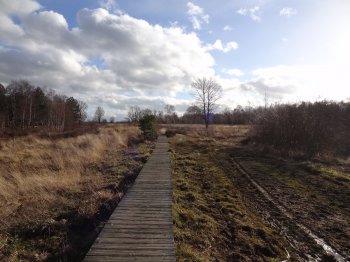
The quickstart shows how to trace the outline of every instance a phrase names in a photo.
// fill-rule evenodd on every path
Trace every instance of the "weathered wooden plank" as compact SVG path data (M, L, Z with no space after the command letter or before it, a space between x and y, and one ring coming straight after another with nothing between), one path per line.
M126 256L121 256L123 255L117 256L119 257L106 255L104 256L100 255L98 256L92 256L86 257L84 261L89 262L107 262L134 261L150 262L159 261L168 262L172 262L176 261L174 256L132 256L134 257Z
M165 224L173 224L172 217L168 216L158 216L150 215L148 216L143 216L129 217L129 220L122 217L111 217L109 221L105 224L109 223L114 224L120 223L121 224L127 223L129 222L131 224L139 224L137 223L141 221L145 224L147 224L149 222L156 222L158 221Z
M150 225L134 225L122 224L124 225L116 224L106 224L104 228L107 230L121 229L122 230L126 229L145 230L159 230L168 229L172 227L172 225L154 225L156 224Z
M120 218L122 218L126 219L134 217L143 217L147 218L147 216L155 217L154 216L154 212L140 211L133 211L131 210L129 211L125 209L123 213L121 212L116 212L110 216L112 217L110 218L114 218L114 217L122 219ZM161 216L166 217L164 216L173 217L167 212L158 212L160 213L159 215L155 214L159 217ZM124 214L126 215L123 215Z
M120 212L126 211L125 212L132 211L134 210L136 214L137 212L141 214L143 212L149 212L147 213L155 212L153 213L158 212L159 212L164 209L160 208L155 208L143 206L144 207L138 206L134 206L133 209L124 207L119 209L119 213Z
M145 213L141 213L143 214L137 213L139 214L131 214L124 216L121 214L117 214L113 216L111 216L109 220L128 221L147 221L149 220L154 221L158 219L159 220L164 221L164 219L169 219L167 220L172 221L172 217L171 214L163 214Z
M165 137L160 137L150 158L141 171L133 186L124 197L106 224L85 258L84 261L106 262L119 261L150 261L154 262L161 261L176 261L175 256L173 235L172 228L173 225L171 207L172 207L172 187L169 151L169 146Z
M151 215L155 215L153 214L157 212L160 210L153 210L150 212L146 210L142 210L138 209L137 211L136 209L134 215L136 216L140 216L145 215L143 216ZM132 216L132 210L130 209L124 209L125 213L127 213L129 214L125 216L128 217ZM163 214L159 214L158 217L160 217L164 215L165 216L169 216L169 214L165 213L161 213ZM121 213L120 212L116 215L120 216Z
M101 241L106 238L106 239L111 238L121 238L119 239L130 238L149 239L173 239L173 236L167 232L160 233L148 232L135 232L133 233L129 232L123 233L103 232L105 233L101 233L99 238L96 239L96 241Z
M160 252L164 250L172 249L173 248L172 243L147 243L147 241L145 241L141 243L131 243L133 242L125 243L116 243L111 242L101 243L96 243L93 248L91 248L92 251L99 250L126 251L133 252L138 250L142 250L142 252L147 251L155 251Z
M90 249L89 254L92 255L111 255L116 256L123 255L123 256L127 255L131 257L134 256L142 256L140 255L147 256L145 255L152 256L160 256L165 255L169 256L173 253L173 248L167 249L163 248L158 250L146 248L144 249L125 250L109 249L100 249L94 250L96 249Z
M155 216L154 212L149 212L143 211L145 212L140 211L132 213L132 210L124 210L126 215L124 216L123 217L123 218L128 219L126 218L141 217L141 218L143 217L147 218L148 217L153 217ZM118 213L111 216L110 218L121 218L123 213L119 212ZM162 213L157 216L158 217L171 217L171 214L166 213Z
M172 219L166 218L167 219L162 219L158 217L153 218L155 219L148 218L150 219L141 219L143 220L137 219L123 220L113 219L109 221L106 224L106 226L125 225L156 225L154 224L163 225L171 225L173 224L171 220Z
M157 233L163 233L163 234L167 232L172 228L170 227L152 227L147 228L133 227L121 227L117 228L111 227L109 227L105 229L107 230L111 233L116 233L114 234L122 233L126 233L128 232L133 233L138 232L151 233L155 231L157 231Z
M137 244L141 243L146 244L158 244L171 243L172 245L172 240L170 237L166 238L154 238L153 234L151 238L139 238L141 237L134 238L126 237L122 238L118 237L113 238L109 237L105 237L96 240L97 243L102 244L106 243L106 244L110 243L119 244Z

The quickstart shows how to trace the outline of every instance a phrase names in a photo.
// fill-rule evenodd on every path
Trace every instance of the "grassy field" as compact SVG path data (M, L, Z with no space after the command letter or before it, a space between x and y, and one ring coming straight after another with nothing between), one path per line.
M175 224L174 228L178 261L281 261L287 259L294 261L307 261L311 259L322 261L335 261L331 255L325 253L323 249L299 228L298 224L304 225L338 252L345 258L350 259L349 232L350 218L349 214L350 178L348 174L349 166L337 162L303 161L285 158L262 151L248 144L249 127L245 126L238 127L214 126L207 132L199 126L168 127L172 136L170 140L172 151L174 182L174 205L173 212ZM284 207L293 217L289 218L262 195L258 191L234 164L234 160L238 162L260 186L264 188L278 204Z
M300 229L300 224L317 235L346 259L350 260L350 166L345 160L331 159L291 159L260 148L250 142L251 126L210 126L209 131L198 125L170 125L162 126L170 137L173 177L173 214L177 261L335 261L331 255L326 253L312 238ZM0 261L80 261L106 220L137 175L143 164L151 153L153 144L140 142L140 132L137 127L124 125L104 125L98 132L65 138L44 138L33 134L1 142L0 165ZM271 201L265 197L247 177L244 172L269 194Z
M49 139L31 135L18 138L14 141L6 141L1 143L0 158L0 218L2 222L0 226L0 260L19 261L37 261L63 259L79 261L98 232L98 227L108 216L118 202L129 183L133 180L151 152L151 144L135 143L139 138L140 133L137 127L124 125L102 126L96 134L88 134L67 138Z

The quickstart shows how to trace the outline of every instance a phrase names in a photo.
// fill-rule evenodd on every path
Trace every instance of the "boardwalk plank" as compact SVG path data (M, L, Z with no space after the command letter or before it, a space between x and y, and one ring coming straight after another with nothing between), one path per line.
M117 233L110 232L106 232L100 235L102 236L95 241L104 241L104 239L115 238L126 239L130 238L135 239L168 239L172 240L172 234L171 236L168 232L158 233L150 232L152 233L146 232L138 232L130 233L132 232L122 233L120 232L116 234Z
M137 261L148 262L161 261L168 262L175 261L173 257L174 256L132 256L134 257L127 256L123 256L121 255L117 257L115 256L111 256L107 255L103 256L99 255L100 256L91 256L86 258L85 261L88 262L112 262L131 261Z
M176 261L175 257L173 233L172 228L173 223L171 210L172 204L172 190L170 160L168 151L169 147L166 137L162 136L158 140L152 155L141 171L133 186L121 201L109 220L105 225L100 234L84 259L85 262L97 262L102 261L106 262L125 261L141 261L146 262L150 261L154 262L161 261Z

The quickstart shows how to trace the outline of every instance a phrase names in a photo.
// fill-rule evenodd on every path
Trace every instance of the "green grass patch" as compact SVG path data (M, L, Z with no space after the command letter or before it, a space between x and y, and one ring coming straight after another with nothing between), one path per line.
M244 260L269 261L273 258L280 259L284 257L283 242L278 236L275 240L276 232L264 224L261 218L244 199L232 181L231 177L226 173L225 164L230 164L228 156L220 156L222 163L216 161L219 153L219 147L214 140L189 137L184 135L177 135L171 138L171 145L174 189L173 194L173 209L174 231L177 261L240 261Z

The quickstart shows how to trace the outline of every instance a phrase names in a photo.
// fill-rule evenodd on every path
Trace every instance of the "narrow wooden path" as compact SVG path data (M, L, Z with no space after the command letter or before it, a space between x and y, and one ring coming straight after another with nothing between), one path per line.
M176 261L175 254L172 226L172 188L170 162L170 157L168 151L169 147L166 136L160 136L152 155L141 171L134 184L123 198L87 254L84 260L85 262L96 261L106 262L113 261Z

